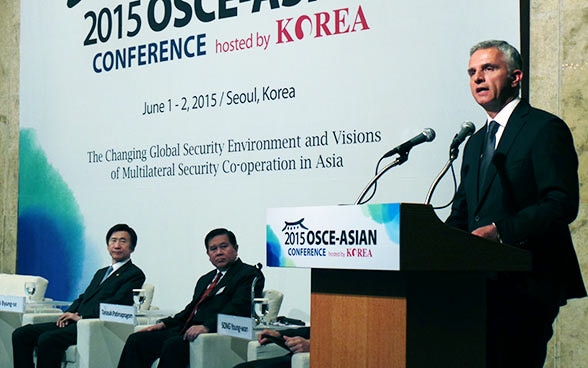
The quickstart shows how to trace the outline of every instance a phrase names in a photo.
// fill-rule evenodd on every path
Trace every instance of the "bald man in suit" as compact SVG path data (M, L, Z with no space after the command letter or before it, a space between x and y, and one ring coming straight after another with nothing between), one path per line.
M99 318L99 307L101 303L132 305L133 300L132 290L141 287L145 280L145 276L141 269L132 263L130 257L136 246L137 236L134 230L126 224L118 224L110 228L106 236L107 249L111 257L112 265L98 270L87 288L58 319L56 323L30 324L19 328L14 331L12 336L14 363L14 368L29 368L34 367L33 358L33 350L37 347L37 368L60 368L64 352L71 345L75 345L77 340L77 329L76 322L83 318Z
M568 299L586 297L586 292L568 226L577 216L579 201L578 161L570 129L562 120L547 112L531 107L528 102L518 97L523 74L521 57L517 50L505 41L483 41L471 48L468 70L471 93L476 101L487 112L487 121L484 127L471 137L464 150L460 183L447 224L470 232L475 235L496 241L498 246L503 242L529 251L532 255L532 270L528 272L501 273L489 281L487 299L487 367L543 367L548 342L553 334L552 325L561 307ZM486 169L482 163L488 157ZM490 153L485 150L485 146L491 147Z

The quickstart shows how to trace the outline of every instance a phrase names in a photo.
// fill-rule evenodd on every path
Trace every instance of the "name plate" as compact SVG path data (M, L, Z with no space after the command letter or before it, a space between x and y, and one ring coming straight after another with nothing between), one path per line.
M19 296L0 295L0 311L12 312L23 313L25 312L26 303L25 301L25 297Z
M103 321L114 322L126 324L135 324L135 310L134 306L120 305L114 304L100 303L100 310L99 319Z
M400 203L386 204L306 207L267 209L266 244L267 265L277 267L390 270L400 270Z
M217 332L220 334L240 338L251 340L256 338L253 326L253 319L251 318L222 314L218 314L217 325Z

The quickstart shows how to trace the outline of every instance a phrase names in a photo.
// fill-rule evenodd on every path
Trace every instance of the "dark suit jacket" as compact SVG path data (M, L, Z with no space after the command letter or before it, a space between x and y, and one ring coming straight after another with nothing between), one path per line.
M244 263L238 258L230 267L215 287L199 306L198 310L188 325L205 325L209 330L209 332L216 332L217 328L217 316L219 313L239 316L251 316L251 293L252 283L255 277L258 276L255 288L255 293L256 297L260 297L263 290L265 280L263 274L255 267ZM212 281L216 274L217 270L215 269L204 275L199 279L195 287L192 301L180 312L174 316L163 319L162 321L167 328L184 325L194 307L208 286Z
M485 139L486 126L474 134L465 146L461 171L461 181L447 224L468 231L494 222L503 242L524 248L532 253L533 264L530 276L535 283L538 279L536 294L545 293L550 302L556 301L563 305L567 299L587 296L568 226L577 216L579 201L578 161L570 130L561 119L544 111L533 108L523 99L515 109L508 122L494 154L493 163L489 167L484 183L478 183L479 159Z
M78 313L84 318L95 318L99 317L99 307L100 303L132 305L133 303L132 289L141 288L145 280L145 276L141 269L136 266L130 260L112 274L101 284L102 279L107 271L108 267L103 268L98 270L87 288L76 300L74 300L66 312Z

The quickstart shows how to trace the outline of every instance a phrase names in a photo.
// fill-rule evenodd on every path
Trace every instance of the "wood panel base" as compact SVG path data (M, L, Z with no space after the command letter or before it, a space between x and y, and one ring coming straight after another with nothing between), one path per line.
M406 366L406 334L407 306L405 298L319 293L313 292L311 296L311 324L312 328L311 367L352 367L356 368L367 367L388 367L393 368Z

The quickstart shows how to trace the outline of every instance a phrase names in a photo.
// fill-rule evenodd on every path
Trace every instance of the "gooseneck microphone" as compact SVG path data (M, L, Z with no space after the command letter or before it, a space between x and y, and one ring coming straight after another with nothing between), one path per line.
M462 143L463 143L466 138L471 135L475 132L475 126L472 122L468 121L467 121L462 124L461 129L454 137L451 143L450 148L451 149L457 148Z
M396 147L380 158L376 167L376 175L370 180L355 202L356 205L364 204L372 198L376 190L377 180L386 172L391 168L400 165L408 160L408 154L410 150L413 147L419 144L432 141L435 137L435 131L430 128L425 128L423 132L404 143ZM385 166L382 170L378 171L379 164L385 158L392 156L392 155L396 154L400 155L391 163ZM374 187L373 193L365 202L364 199L369 189Z
M425 128L423 132L404 143L394 148L385 154L383 158L389 157L395 154L399 154L402 155L408 153L412 147L422 143L427 142L433 141L436 135L434 130L430 128Z
M450 168L451 168L453 174L454 188L454 196L457 189L457 183L453 169L453 162L458 156L458 147L466 138L475 132L475 125L469 121L465 121L462 125L460 130L454 137L450 145L449 155L449 159L430 187L426 197L425 204L429 205L434 191L440 181ZM453 203L453 197L450 202L444 206L440 207L434 207L434 209L441 209L447 207Z
M256 267L258 271L258 273L254 278L251 285L251 317L255 319L259 318L258 317L257 314L255 310L255 300L256 296L255 291L256 284L261 274L261 270L264 266L260 263L257 263Z

